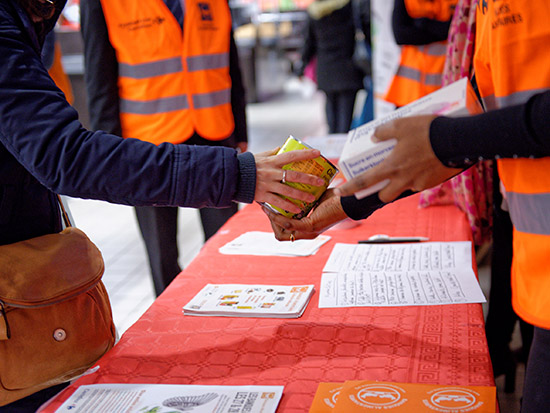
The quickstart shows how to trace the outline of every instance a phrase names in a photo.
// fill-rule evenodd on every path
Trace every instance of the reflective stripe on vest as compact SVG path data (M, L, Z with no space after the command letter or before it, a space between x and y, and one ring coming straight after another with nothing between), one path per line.
M544 235L550 235L550 193L529 194L506 191L506 199L510 208L511 217L515 228L519 231L526 233Z
M527 101L533 96L544 91L548 90L548 88L541 88L539 89L534 89L517 92L507 96L495 97L494 95L490 95L483 98L484 105L487 110L492 110L525 103Z
M401 49L401 59L400 64L387 92L385 99L399 107L403 106L428 94L440 88L442 84L442 74L445 62L447 42L437 42L429 45L421 46L403 46Z
M550 3L542 2L534 3L528 0L511 0L505 4L497 2L479 2L476 17L477 26L474 66L478 87L487 109L494 109L522 103L534 95L550 87L550 56L547 52L550 41L550 29L547 23L550 18ZM539 327L550 328L550 175L550 157L536 159L502 159L498 161L499 174L504 186L514 228L513 241L512 288L512 300L515 312L524 320Z
M424 84L432 86L440 87L442 83L442 74L427 74L423 75L421 71L417 69L405 66L399 66L396 76L400 76L409 80L419 82L423 81Z
M234 129L234 121L231 106L231 80L229 72L229 51L231 24L230 12L226 0L187 0L185 6L184 33L173 15L162 0L150 0L146 2L137 2L130 0L101 0L111 43L116 50L119 63L119 86L121 123L124 137L133 137L159 144L163 142L182 143L195 132L206 139L217 140L228 138Z

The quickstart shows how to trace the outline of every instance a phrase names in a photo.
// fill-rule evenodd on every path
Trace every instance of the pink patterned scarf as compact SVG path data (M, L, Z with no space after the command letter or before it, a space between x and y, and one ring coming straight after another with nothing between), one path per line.
M430 205L455 204L466 214L473 233L474 245L479 246L490 240L492 225L492 177L493 161L482 161L448 181L436 187L423 191L420 200L420 207L426 207ZM478 0L458 0L449 31L447 55L443 76L443 86L467 76L471 77L475 35L475 19Z

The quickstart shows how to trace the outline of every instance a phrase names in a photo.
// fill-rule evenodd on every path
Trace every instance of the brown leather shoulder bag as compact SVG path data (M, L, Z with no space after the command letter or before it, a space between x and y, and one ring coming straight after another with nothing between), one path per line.
M11 244L0 246L0 406L10 403L40 390L72 379L83 373L114 345L116 334L108 294L101 280L104 270L104 263L100 251L80 229L69 226L60 233L47 235Z

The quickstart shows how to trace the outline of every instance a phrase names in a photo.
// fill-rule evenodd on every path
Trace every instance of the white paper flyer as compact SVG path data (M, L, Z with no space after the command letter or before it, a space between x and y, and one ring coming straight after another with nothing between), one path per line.
M231 284L207 284L190 302L183 307L184 315L207 316L256 317L287 318L296 318L302 315L314 291L314 285L292 285L288 286L276 285L253 285Z
M204 413L275 413L283 391L283 386L224 386L190 385L138 384L97 384L80 386L55 412L86 413L175 413L181 412Z

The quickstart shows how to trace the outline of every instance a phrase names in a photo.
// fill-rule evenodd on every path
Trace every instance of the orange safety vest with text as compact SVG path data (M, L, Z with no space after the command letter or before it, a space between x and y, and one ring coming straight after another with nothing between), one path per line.
M385 99L399 107L407 104L439 89L442 85L442 75L445 63L447 47L447 41L441 41L421 46L405 45L401 46L401 56L399 66L387 92ZM457 0L441 0L437 1L415 0L405 0L406 11L412 18L429 18L433 20L447 21L451 19Z
M229 137L234 129L234 120L231 105L231 80L229 72L229 56L231 25L231 17L227 0L185 0L184 33L177 20L162 0L137 1L133 0L101 0L103 10L108 29L110 41L116 51L119 68L120 117L123 136L136 138L158 144L163 142L180 143L185 141L195 132L208 140L220 140Z
M550 42L550 3L525 0L509 0L505 2L479 1L477 13L476 49L474 59L474 68L480 93L488 110L526 102L531 96L550 88L550 56L548 49ZM550 157L535 159L523 158L498 160L499 175L505 190L504 196L508 204L513 227L512 299L514 310L524 320L539 327L550 329Z

